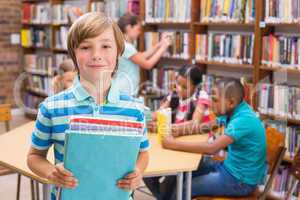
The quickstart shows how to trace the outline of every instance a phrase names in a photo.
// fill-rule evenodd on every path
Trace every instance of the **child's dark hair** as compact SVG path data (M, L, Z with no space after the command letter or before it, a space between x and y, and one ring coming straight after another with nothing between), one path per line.
M245 93L244 88L239 79L231 78L223 78L219 80L218 80L215 85L220 91L225 91L225 97L228 98L235 98L238 102L242 102L245 95Z
M125 13L122 17L120 17L118 21L118 25L122 32L125 33L126 29L127 26L129 25L133 26L138 24L140 21L138 17L139 16L137 16L133 14L128 12L129 13Z
M195 65L191 64L187 64L182 66L181 67L178 72L178 75L182 76L188 79L196 86L202 83L202 78L205 73L205 69L200 67L200 66Z

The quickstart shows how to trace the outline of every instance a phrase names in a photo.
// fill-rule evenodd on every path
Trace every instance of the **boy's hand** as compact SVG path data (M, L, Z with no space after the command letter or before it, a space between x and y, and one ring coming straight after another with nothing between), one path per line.
M168 135L164 137L163 136L162 143L163 148L170 149L175 149L176 143L176 141L172 135Z
M46 178L53 182L56 186L61 187L69 188L73 188L77 187L78 183L78 180L74 177L72 173L64 168L62 164L57 164L59 165L55 165L55 167L52 171Z
M137 167L135 171L130 173L127 175L122 179L118 181L117 186L122 189L130 191L130 190L134 190L138 187L140 186L142 179L142 174L138 168Z

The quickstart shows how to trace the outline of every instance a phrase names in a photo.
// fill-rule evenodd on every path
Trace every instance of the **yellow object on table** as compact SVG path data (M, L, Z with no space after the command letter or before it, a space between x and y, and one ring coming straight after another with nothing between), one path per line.
M159 142L161 142L164 136L165 136L171 133L171 108L165 108L157 111L157 138Z

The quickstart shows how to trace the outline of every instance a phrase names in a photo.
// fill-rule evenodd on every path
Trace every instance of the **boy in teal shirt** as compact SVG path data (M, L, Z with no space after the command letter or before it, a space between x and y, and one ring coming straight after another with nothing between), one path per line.
M192 196L246 196L255 191L257 185L261 183L264 177L266 169L266 145L265 130L263 125L252 109L243 99L244 94L243 87L239 81L234 79L223 79L218 81L213 89L212 98L212 108L214 112L218 117L215 123L225 125L225 133L216 139L213 143L187 142L176 141L172 136L164 138L163 147L170 149L205 154L213 154L226 147L228 150L226 159L222 162L215 162L209 159L204 159L200 165L198 170L193 173L192 186ZM192 133L191 129L187 129L181 133L172 133L178 135L182 135ZM200 131L204 124L196 127ZM194 124L189 125L195 129ZM211 123L209 126L216 125Z

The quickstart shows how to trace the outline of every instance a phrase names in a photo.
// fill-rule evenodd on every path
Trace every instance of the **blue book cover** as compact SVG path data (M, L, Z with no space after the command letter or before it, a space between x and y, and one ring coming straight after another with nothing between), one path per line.
M117 181L121 179L130 172L134 171L139 150L141 135L135 135L117 134L114 132L110 132L99 134L92 134L69 130L66 135L64 164L65 168L71 171L78 180L79 182L78 186L74 189L62 189L61 194L61 200L97 200L101 199L108 200L128 200L131 194L131 192L123 190L117 187Z

